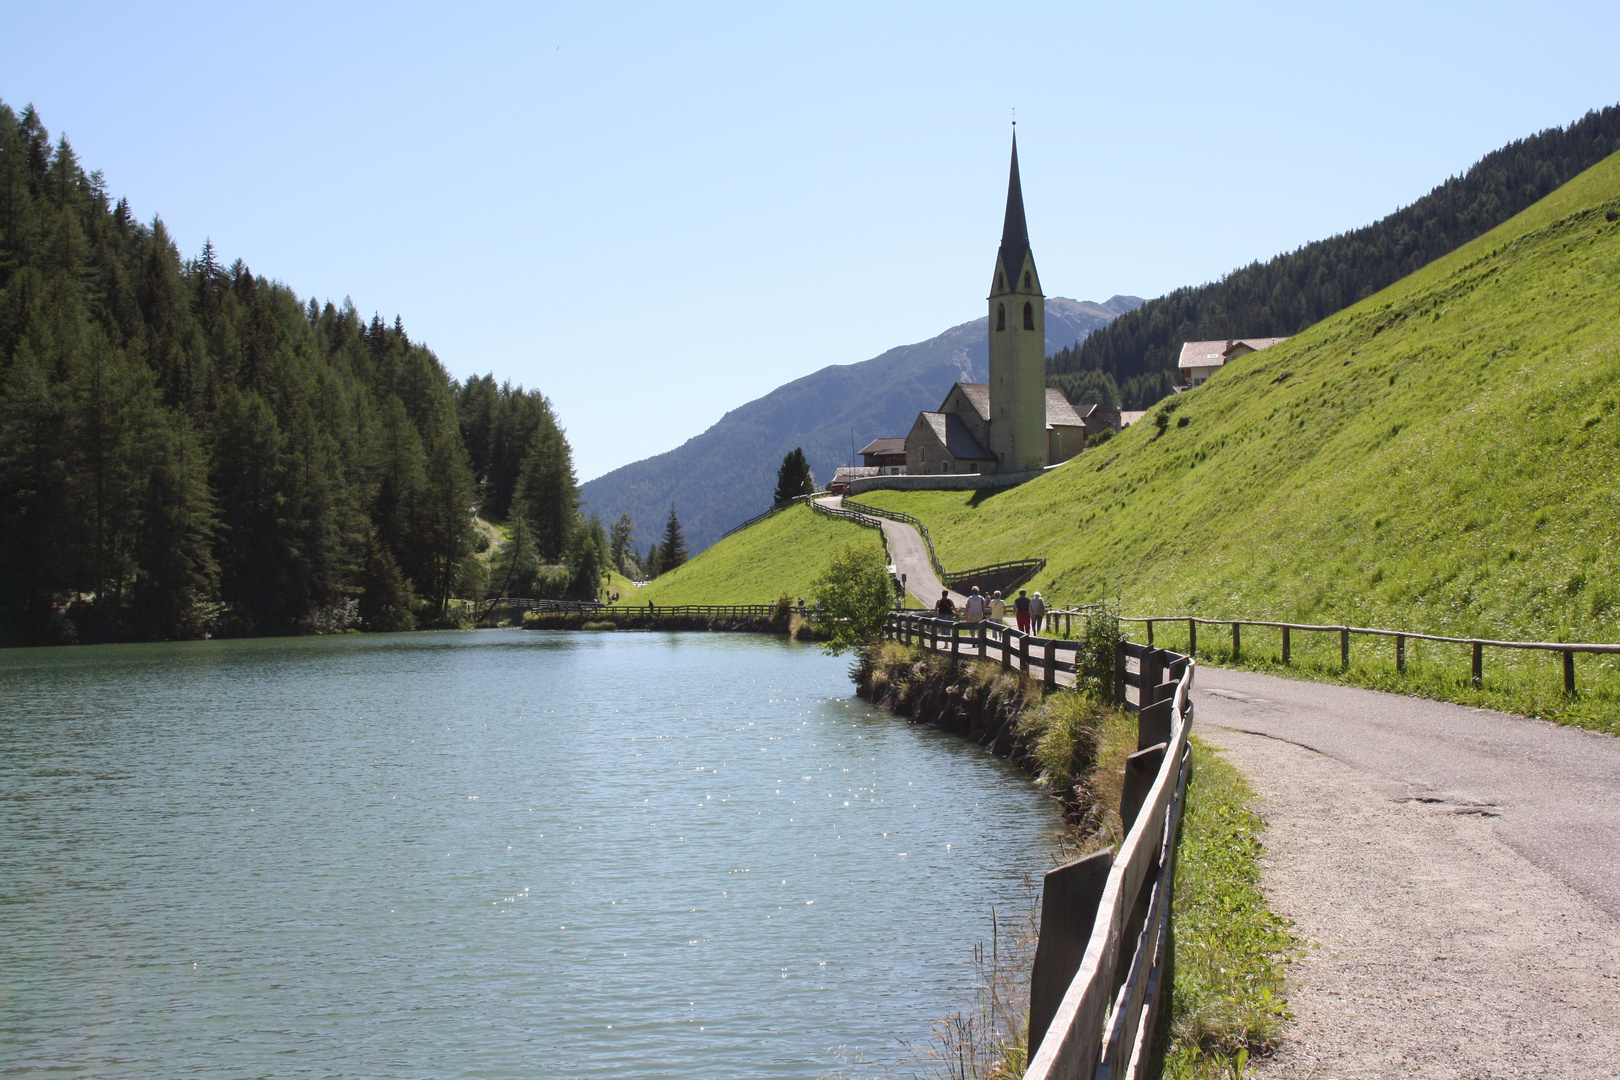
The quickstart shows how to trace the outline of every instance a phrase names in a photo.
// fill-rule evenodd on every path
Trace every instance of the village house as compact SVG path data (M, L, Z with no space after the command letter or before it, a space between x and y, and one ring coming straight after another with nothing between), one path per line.
M1182 345L1178 366L1183 384L1188 387L1200 386L1229 361L1287 340L1286 337L1257 338L1186 342Z

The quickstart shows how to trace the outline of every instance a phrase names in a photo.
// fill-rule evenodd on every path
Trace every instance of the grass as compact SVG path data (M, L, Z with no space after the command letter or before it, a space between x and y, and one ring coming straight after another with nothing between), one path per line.
M1282 967L1300 948L1285 922L1269 910L1260 887L1263 822L1250 807L1255 795L1238 770L1209 745L1194 738L1193 763L1183 817L1173 897L1174 975L1170 1006L1170 1040L1163 1076L1176 1079L1243 1076L1249 1055L1268 1051L1289 1016L1283 990Z
M868 545L881 552L882 544L878 531L818 515L807 506L799 504L716 543L674 571L657 578L645 588L623 590L623 603L645 605L650 601L660 605L693 604L755 604L772 602L784 595L808 598L813 584L831 561L849 543Z
M1620 154L1597 165L1519 216L1385 290L1273 348L1241 358L1199 389L1168 399L1125 433L1025 486L974 492L867 492L861 499L924 519L947 567L1043 556L1049 565L1031 584L1057 603L1112 600L1124 613L1338 623L1502 639L1615 641L1620 610L1620 508L1614 481L1620 467L1620 219ZM1611 730L1620 710L1620 665L1609 659L1579 658L1578 699L1565 701L1554 679L1558 658L1487 651L1483 704ZM1393 688L1468 701L1466 651L1428 653L1411 677L1395 679L1392 659L1362 665L1367 679ZM1317 674L1302 655L1296 671Z

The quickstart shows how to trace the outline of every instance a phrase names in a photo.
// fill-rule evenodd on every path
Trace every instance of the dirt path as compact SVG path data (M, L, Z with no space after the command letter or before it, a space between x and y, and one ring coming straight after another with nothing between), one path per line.
M1620 741L1475 709L1214 669L1199 670L1197 728L1251 778L1268 824L1265 885L1275 908L1312 947L1289 971L1289 998L1296 1017L1275 1057L1260 1064L1259 1076L1282 1078L1381 1078L1620 1077L1620 886L1613 871L1620 846Z

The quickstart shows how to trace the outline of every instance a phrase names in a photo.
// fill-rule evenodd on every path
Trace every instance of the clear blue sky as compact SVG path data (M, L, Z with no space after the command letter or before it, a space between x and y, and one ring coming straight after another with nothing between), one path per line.
M210 236L221 253L309 295L402 319L459 376L490 371L550 394L574 445L581 480L680 443L737 405L826 364L855 362L980 315L1002 219L1010 113L1015 107L1032 244L1048 293L1083 299L1159 294L1387 214L1503 143L1620 99L1614 4L1103 4L597 5L79 4L6 1L0 16L0 97L16 109L30 102L145 220L160 214L189 256Z

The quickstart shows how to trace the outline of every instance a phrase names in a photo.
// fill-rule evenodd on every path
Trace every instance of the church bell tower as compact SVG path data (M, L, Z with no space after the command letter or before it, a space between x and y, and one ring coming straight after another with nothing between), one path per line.
M989 449L997 459L999 471L1006 472L1043 468L1049 463L1046 425L1044 299L1029 243L1014 135L1004 227L989 299Z

